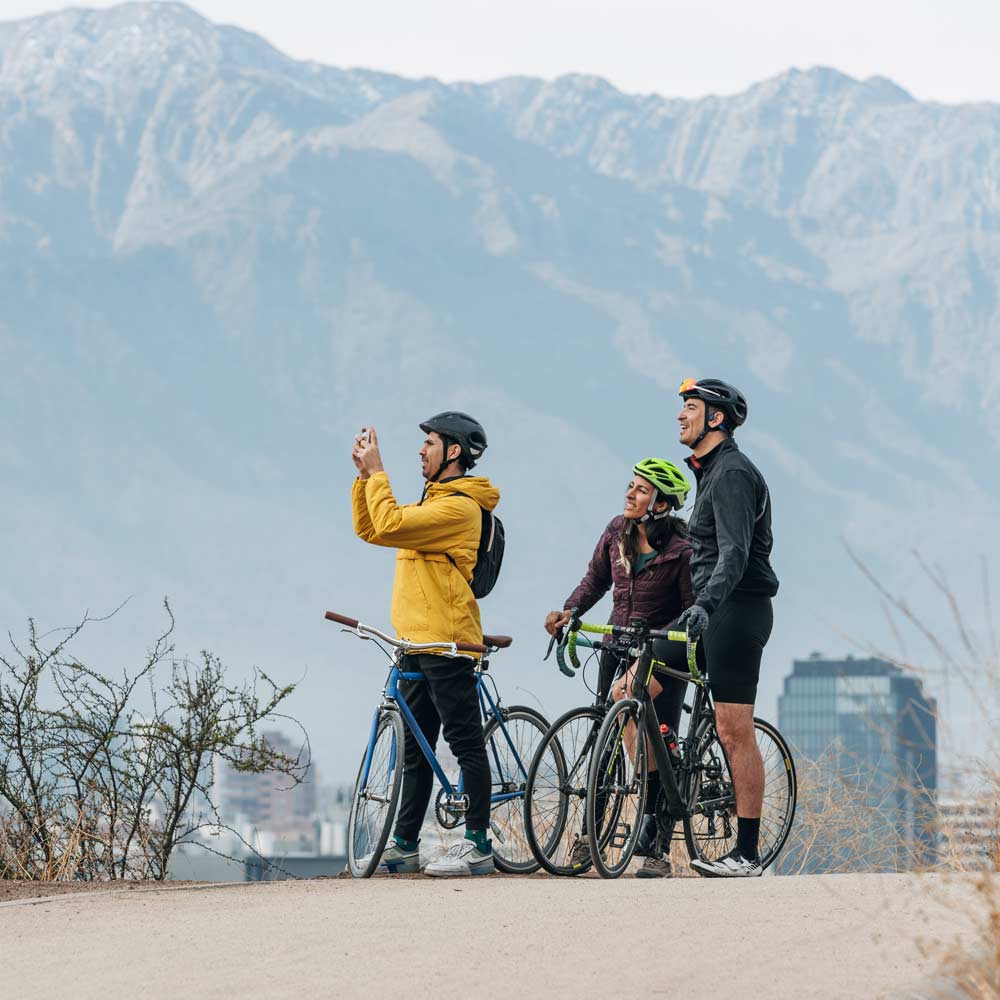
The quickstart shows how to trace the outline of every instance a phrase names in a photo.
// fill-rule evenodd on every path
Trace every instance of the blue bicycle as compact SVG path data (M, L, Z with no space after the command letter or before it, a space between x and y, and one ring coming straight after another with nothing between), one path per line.
M469 803L461 776L457 784L452 784L415 719L399 687L399 680L421 681L422 673L403 670L403 658L407 653L431 651L456 658L473 652L481 655L476 667L477 687L492 778L490 827L496 868L508 873L529 874L539 867L526 838L524 824L524 797L529 765L549 725L540 712L525 706L503 706L494 682L486 683L491 654L512 644L511 637L484 635L483 644L443 643L417 643L395 639L352 618L328 611L325 616L359 638L375 641L392 662L381 700L373 715L370 732L357 777L347 830L348 869L355 878L369 878L376 870L395 819L403 778L404 725L411 730L441 786L435 804L436 821L447 830L463 824Z

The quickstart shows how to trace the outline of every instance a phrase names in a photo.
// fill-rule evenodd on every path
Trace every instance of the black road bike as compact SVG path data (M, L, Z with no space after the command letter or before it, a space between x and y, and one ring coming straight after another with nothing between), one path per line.
M567 657L577 665L576 648L582 632L610 635L616 647L628 649L637 662L630 697L620 700L607 710L593 743L587 770L585 822L589 857L601 876L614 879L624 872L633 856L642 830L649 753L655 759L662 786L654 809L662 845L680 820L690 859L714 860L727 854L736 844L736 798L728 759L717 734L714 707L707 681L697 662L696 646L683 631L649 629L643 619L633 619L627 627L592 624L573 619L565 640ZM789 747L773 725L755 717L754 725L766 775L760 833L760 858L764 870L774 862L786 842L794 817L798 784ZM686 736L677 738L673 751L665 745L647 686L654 671L694 683L694 690ZM575 748L555 739L549 743L549 761L532 761L532 770L551 769L567 803L580 789L572 772ZM658 639L685 644L687 671L681 671L653 659L653 642ZM542 838L542 855L553 845ZM526 821L534 812L526 806Z

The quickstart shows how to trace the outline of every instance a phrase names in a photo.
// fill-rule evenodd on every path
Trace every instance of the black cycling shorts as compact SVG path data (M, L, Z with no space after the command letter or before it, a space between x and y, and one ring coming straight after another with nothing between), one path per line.
M716 702L754 705L763 650L769 638L774 623L771 597L764 595L734 593L728 597L710 618L708 627L698 647L698 666L707 672L711 692ZM653 649L654 658L675 669L687 670L685 643L656 640ZM683 628L675 624L669 628Z

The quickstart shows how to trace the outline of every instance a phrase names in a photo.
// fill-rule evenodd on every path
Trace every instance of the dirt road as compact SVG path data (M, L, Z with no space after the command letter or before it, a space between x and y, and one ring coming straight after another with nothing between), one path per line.
M0 993L4 998L177 997L203 998L424 997L567 997L616 996L691 997L725 995L768 998L920 996L938 967L937 957L922 953L921 942L944 944L969 931L981 907L973 880L969 877L848 875L731 881L686 879L673 881L533 879L314 881L55 896L38 902L0 903Z

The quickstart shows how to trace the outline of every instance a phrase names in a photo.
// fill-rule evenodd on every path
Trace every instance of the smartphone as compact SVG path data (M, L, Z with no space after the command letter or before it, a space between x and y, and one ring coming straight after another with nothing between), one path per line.
M363 427L361 435L361 440L365 445L370 444L371 438L370 429Z

